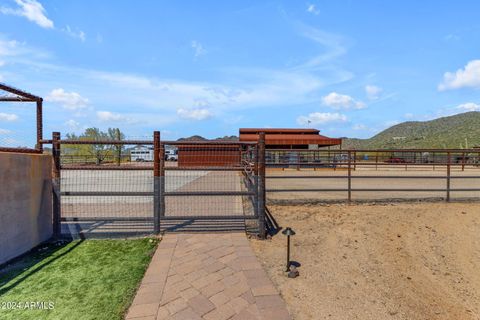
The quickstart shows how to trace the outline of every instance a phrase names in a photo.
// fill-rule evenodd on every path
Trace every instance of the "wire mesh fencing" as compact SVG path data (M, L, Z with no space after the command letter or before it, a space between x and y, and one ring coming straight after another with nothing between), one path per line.
M161 174L164 178L165 198L164 219L171 220L180 219L203 220L235 220L256 219L258 190L257 190L254 166L256 160L251 145L238 143L189 143L165 142L169 147L176 152L178 158L175 164L165 167Z
M372 150L368 151L348 150L313 150L291 151L267 150L267 166L269 170L267 177L267 187L268 199L273 202L291 203L296 202L365 201L441 200L480 200L480 181L479 150Z
M272 149L266 151L266 165L271 168L289 169L319 169L323 168L340 169L345 169L349 163L356 169L359 168L371 170L393 169L398 170L442 170L442 166L450 165L452 169L462 169L480 167L480 149L425 149L403 150L330 150L326 149L308 150Z
M62 233L71 235L110 236L117 234L121 235L144 234L152 233L154 229L153 221L154 199L153 149L151 146L154 141L128 140L116 141L58 140L53 139L54 158L58 160L60 167L58 171L60 202L59 200Z
M5 102L0 105L0 148L6 149L12 149L12 151L33 150L37 147L36 109L35 104L27 103L11 103Z
M38 153L43 152L41 143L43 126L42 125L42 107L43 99L39 97L13 87L0 83L0 151L9 152Z
M213 142L201 144L161 141L158 134L154 135L154 140L61 140L59 134L55 133L52 140L55 167L53 176L55 189L54 206L58 212L54 215L63 222L56 227L57 233L76 234L95 236L119 234L146 233L183 229L189 226L194 228L190 231L249 229L252 233L259 230L259 184L256 145L239 143L228 144Z

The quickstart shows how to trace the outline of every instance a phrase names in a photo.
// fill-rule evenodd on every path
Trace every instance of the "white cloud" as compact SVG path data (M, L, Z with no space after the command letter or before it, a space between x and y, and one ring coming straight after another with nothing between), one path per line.
M457 34L447 34L444 38L445 41L456 41L461 40L461 37Z
M19 45L18 41L12 40L6 40L0 39L0 56L14 56L20 53L18 49Z
M191 46L194 50L194 57L197 58L203 55L207 54L207 50L204 48L202 44L195 40L194 39L191 43Z
M96 114L99 121L104 122L116 122L131 123L136 122L124 115L118 113L114 113L109 111L97 111Z
M0 114L0 121L5 121L12 122L18 120L19 117L15 114L1 113Z
M62 88L58 88L51 91L49 95L46 97L46 101L60 104L63 107L68 110L79 110L84 108L88 105L89 101L88 99L83 97L79 94L75 92L67 92Z
M86 35L83 31L79 30L75 31L68 25L63 29L61 30L71 37L74 38L78 39L83 42L87 41L86 40Z
M1 129L0 127L0 135L7 135L12 133L12 131L7 129Z
M319 69L331 68L338 74L342 81L351 79L352 77L351 73L338 68L325 64L347 53L346 40L341 36L301 24L298 25L301 35L313 41L317 44L323 47L322 53L317 55L310 59L305 63L297 67L303 69L303 68L316 70Z
M458 109L465 111L480 111L480 105L472 102L468 102L460 105L455 108Z
M319 8L318 10L316 6L317 5L311 4L307 4L307 12L314 14L314 15L318 15L320 12Z
M337 113L324 113L317 112L313 113L308 114L310 115L305 116L301 116L297 118L297 123L300 125L316 125L334 122L345 122L347 121L347 117L343 114Z
M325 105L330 107L334 109L362 109L366 107L366 106L363 102L357 101L351 97L347 95L339 94L335 92L332 92L326 96L322 97L322 103Z
M450 72L446 72L444 75L443 82L438 86L438 90L442 91L446 90L457 89L468 87L480 89L480 60L473 60L468 62L466 66L462 69L458 69L455 73Z
M0 12L4 14L11 15L22 16L35 23L43 28L52 29L54 28L54 24L51 20L46 17L46 12L42 4L35 0L15 0L15 1L19 7L15 9L6 7L1 7Z
M66 120L65 125L68 127L72 130L76 131L80 129L80 123L72 119L71 119L67 121Z
M28 46L26 43L14 40L10 40L6 39L0 34L0 57L4 63L9 63L16 62L26 64L30 63L30 61L42 60L51 56L49 52L40 48Z
M379 87L374 85L368 85L366 86L365 87L365 91L368 99L371 100L375 100L379 99L380 95L383 90Z
M28 51L6 61L35 70L36 74L42 74L42 83L75 83L76 92L87 95L95 100L95 105L104 105L106 110L130 110L135 105L135 118L149 125L168 120L168 124L178 121L179 115L173 106L182 106L187 109L207 109L214 115L222 115L222 119L247 109L258 108L270 108L274 110L288 104L295 106L308 103L314 103L320 99L320 91L323 87L337 83L349 78L349 73L338 69L333 61L338 55L346 53L342 38L317 29L295 24L301 34L311 40L314 47L318 47L319 54L304 63L299 62L289 67L271 68L225 67L217 71L226 78L235 80L230 82L203 80L193 82L176 78L160 78L117 72L111 72L60 65L50 56L45 59L34 54L39 50L23 45ZM61 125L73 116L68 114L56 125ZM55 84L52 88L58 88Z
M207 109L200 109L202 108L196 109L190 109L181 108L177 109L177 115L182 118L185 119L192 120L196 120L200 121L201 120L205 120L211 117L212 117L212 113Z

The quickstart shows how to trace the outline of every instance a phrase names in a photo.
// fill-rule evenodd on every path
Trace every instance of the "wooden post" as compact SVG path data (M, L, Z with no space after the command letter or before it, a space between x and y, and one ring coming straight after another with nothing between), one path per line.
M266 235L266 230L265 211L266 201L265 178L265 133L261 131L259 135L258 148L258 210L259 232L259 238L265 239Z
M452 153L448 152L447 157L448 158L447 163L447 171L446 192L447 192L446 197L446 201L449 202L450 202L450 194L451 176L451 154Z
M462 171L464 171L465 167L465 162L466 158L465 160L466 155L464 151L463 153L462 160Z
M161 181L160 172L160 131L154 131L154 230L155 234L160 234L160 208L161 210L160 196L161 192L160 191Z
M61 192L61 160L60 158L61 146L60 142L61 136L60 132L53 132L52 137L52 153L53 159L52 182L53 204L53 232L54 238L59 238L61 234L61 200L60 196Z
M350 204L351 200L351 168L352 170L351 161L351 151L348 151L348 201Z

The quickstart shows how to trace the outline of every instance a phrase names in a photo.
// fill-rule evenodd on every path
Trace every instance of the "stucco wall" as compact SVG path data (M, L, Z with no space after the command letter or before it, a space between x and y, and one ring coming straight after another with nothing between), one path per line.
M48 155L9 153L0 153L0 264L5 262L27 251L51 237L52 233L52 209L51 178L52 158Z

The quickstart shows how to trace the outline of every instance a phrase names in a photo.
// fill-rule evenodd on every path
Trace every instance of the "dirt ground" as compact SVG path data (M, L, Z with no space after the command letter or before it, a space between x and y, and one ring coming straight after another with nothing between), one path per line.
M294 319L480 319L480 203L402 203L397 204L322 205L270 206L272 213L282 227L291 226L297 233L292 240L292 260L299 262L300 277L291 280L285 276L286 237L280 233L266 241L252 240L252 245L257 255L289 306Z

